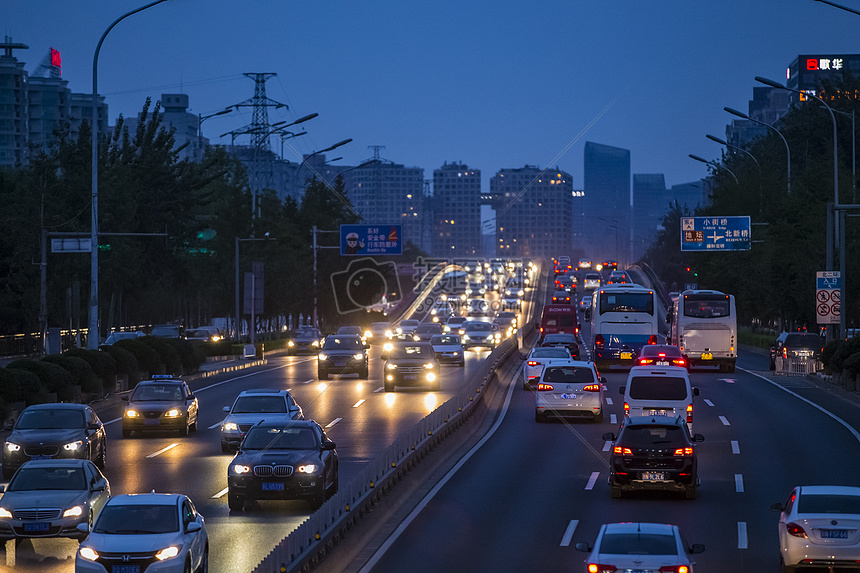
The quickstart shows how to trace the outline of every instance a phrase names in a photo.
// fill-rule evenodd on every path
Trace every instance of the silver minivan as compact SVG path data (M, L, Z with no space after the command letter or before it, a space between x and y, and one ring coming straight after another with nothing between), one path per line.
M630 369L627 383L619 388L619 393L624 396L624 416L650 416L661 415L674 417L682 416L686 419L688 427L692 432L693 410L693 398L699 395L699 389L691 386L689 375L685 368L672 366L635 366Z

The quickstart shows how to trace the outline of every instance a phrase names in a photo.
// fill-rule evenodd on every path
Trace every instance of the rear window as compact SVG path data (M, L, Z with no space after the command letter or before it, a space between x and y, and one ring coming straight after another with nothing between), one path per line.
M547 368L544 377L544 382L573 383L588 383L595 382L593 371L589 368L585 367L567 366L560 366L556 367L552 366Z
M355 335L349 335L349 337L340 337L336 335L326 338L323 348L325 350L361 350L362 346L361 342L358 338L352 337Z
M686 445L687 441L682 427L673 425L672 426L660 425L628 425L623 430L622 434L618 439L627 447L634 447L647 448L655 446L659 449L671 444L677 444Z
M603 536L599 550L601 554L630 555L677 555L677 544L674 535L632 533L618 534L607 534Z
M802 494L798 499L798 513L831 513L854 514L860 514L860 496L852 495L824 494Z
M436 355L435 354L430 346L420 345L397 345L391 353L391 358L429 358Z
M574 316L570 315L565 314L557 316L552 316L546 319L543 326L556 327L571 327L575 326Z
M654 296L652 292L617 292L601 291L599 299L599 303L600 315L609 312L641 312L653 315L654 311Z
M569 351L563 348L539 348L533 350L529 357L536 358L569 358L570 355Z
M789 334L786 338L784 345L785 347L794 348L821 348L823 345L821 337L815 334Z
M688 398L686 382L684 378L676 377L654 376L636 376L630 380L628 388L629 395L631 399L651 400L684 400Z
M685 316L693 318L715 318L728 317L730 314L730 305L728 295L701 294L684 295L683 311Z

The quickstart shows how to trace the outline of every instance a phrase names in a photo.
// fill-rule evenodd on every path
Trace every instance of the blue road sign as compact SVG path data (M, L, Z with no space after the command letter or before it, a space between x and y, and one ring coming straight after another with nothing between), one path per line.
M721 217L681 217L681 251L731 251L750 250L751 240L751 225L749 216L725 216Z
M401 225L340 225L340 245L341 255L401 255L403 241Z

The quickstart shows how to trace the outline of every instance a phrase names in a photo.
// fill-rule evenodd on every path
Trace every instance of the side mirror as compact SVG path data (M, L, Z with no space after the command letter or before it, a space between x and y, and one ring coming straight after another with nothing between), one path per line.
M616 440L616 436L612 432L608 432L604 434L603 433L602 439L605 441L614 441Z
M126 395L122 396L121 395L121 400L125 402L128 402L130 398L130 397Z
M776 511L783 512L785 508L783 506L781 503L775 503L770 506L771 510Z
M620 386L619 389L619 394L624 395L626 388L625 386Z
M336 443L330 440L327 440L322 443L321 448L323 450L334 450L336 447Z
M92 489L92 491L105 491L107 487L107 483L106 479L100 479L94 483Z
M222 409L223 412L230 412L230 407L228 406L224 406Z
M605 377L601 377L600 380L600 382L604 385L606 384L606 380Z
M191 394L189 394L186 399L188 401L192 401L197 398L196 397L193 393Z
M694 442L701 442L705 441L705 439L703 435L698 433L692 436L693 443Z
M89 525L86 521L77 525L76 528L77 531L83 534L88 535L90 531L89 529Z
M0 485L0 493L4 493L6 488L6 487L5 483L4 485Z
M578 551L585 552L590 552L592 548L590 544L585 542L576 542L575 547Z
M89 423L87 427L88 430L99 430L101 427L102 426L98 423Z
M689 553L692 554L696 554L701 553L705 551L705 545L703 544L693 544L690 548Z
M691 390L693 390L693 394L694 396L698 396L700 395L700 391L698 387L695 387Z
M202 527L200 523L196 521L189 523L186 527L186 533L192 533L200 531Z

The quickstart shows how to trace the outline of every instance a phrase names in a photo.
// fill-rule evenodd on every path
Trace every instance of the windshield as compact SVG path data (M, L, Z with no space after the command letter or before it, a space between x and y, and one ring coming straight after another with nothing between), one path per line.
M815 334L789 334L786 338L784 346L791 348L821 348L823 345L821 337Z
M570 358L570 354L568 350L563 348L540 348L532 351L530 356L533 358Z
M177 401L183 399L182 389L179 384L147 384L143 385L138 385L132 395L130 401Z
M808 494L804 493L799 497L798 506L798 513L829 513L860 514L860 496L852 495L828 494Z
M175 505L108 504L103 508L93 529L93 533L114 534L158 534L175 532L179 530L178 513Z
M402 328L403 327L417 327L420 321L416 320L408 319L406 320L402 320L400 324Z
M544 339L544 343L575 343L576 341L574 335L566 334L547 334Z
M673 444L686 445L687 441L684 430L681 426L651 425L628 425L623 431L619 441L628 447L647 448L658 446L658 449L667 444Z
M467 325L466 326L466 330L471 331L492 331L492 325L489 323L472 323Z
M432 337L431 342L432 344L441 345L455 345L460 343L459 337L451 335L438 335Z
M231 413L237 414L242 413L283 413L287 412L286 404L283 398L279 396L241 396L237 398Z
M571 383L590 383L595 382L593 371L589 368L585 367L567 366L552 366L547 368L543 380L546 382Z
M395 359L402 358L402 359L409 358L431 358L435 355L431 347L423 345L400 345L395 347L390 357Z
M607 534L603 536L599 550L601 554L628 555L678 555L677 544L674 536L662 534L640 533L627 533Z
M602 291L600 294L599 303L600 315L609 312L637 312L646 313L650 315L654 315L654 297L653 292L618 292Z
M685 378L658 376L636 376L630 380L629 389L629 395L631 399L652 400L684 400L688 398Z
M693 318L717 318L728 317L730 314L730 303L728 295L702 294L684 295L683 311L685 316Z
M334 336L332 337L328 337L325 342L323 348L325 350L356 350L361 351L363 347L360 340L357 338L346 338Z
M16 429L51 429L84 428L85 422L83 412L79 410L65 409L57 409L53 410L45 409L37 410L25 410L21 415L16 425Z
M83 469L79 467L23 467L18 470L6 491L58 490L86 490L85 478Z
M318 448L317 437L311 428L252 428L242 442L242 449L263 450L281 449L304 450Z

